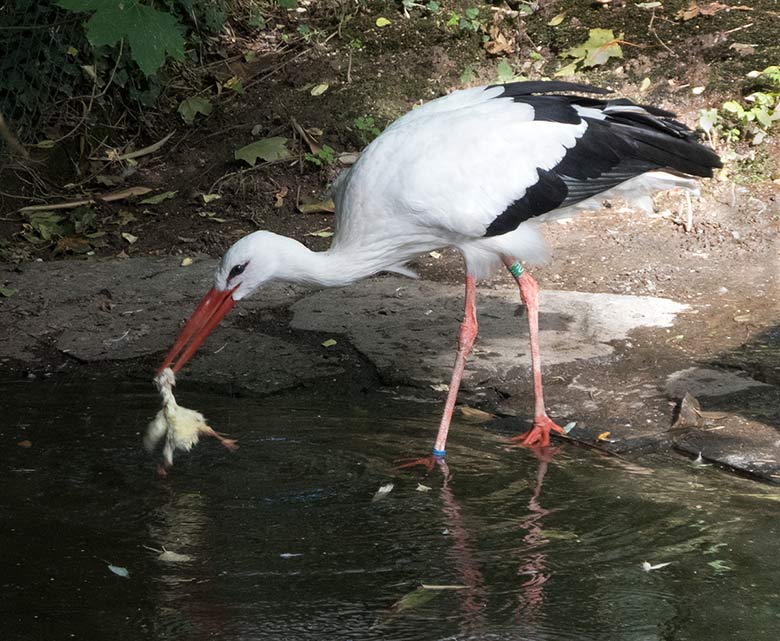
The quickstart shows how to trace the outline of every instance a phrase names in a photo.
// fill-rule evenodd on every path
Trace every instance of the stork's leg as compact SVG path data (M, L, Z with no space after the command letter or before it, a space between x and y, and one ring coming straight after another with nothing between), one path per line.
M474 277L467 274L465 285L465 307L464 318L459 330L458 347L447 398L433 450L434 456L442 457L445 453L446 440L464 369L467 356L470 352L478 331L478 326L476 316L476 287Z
M538 320L538 284L523 268L519 262L505 257L504 263L517 282L519 287L521 300L526 304L528 318L534 391L534 422L531 430L513 439L517 444L525 446L549 446L549 435L551 430L564 433L563 429L555 423L547 416L544 403L539 345Z
M446 402L434 447L430 456L403 462L398 468L407 468L422 465L430 471L433 467L445 454L446 441L451 420L467 357L470 352L477 333L476 306L476 286L474 277L467 274L465 285L465 309L464 318L459 330L457 352Z

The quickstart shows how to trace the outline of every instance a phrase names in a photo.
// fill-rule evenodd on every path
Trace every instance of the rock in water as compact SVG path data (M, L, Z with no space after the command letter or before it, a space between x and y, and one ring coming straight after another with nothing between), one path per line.
M175 375L171 368L166 368L154 381L161 395L163 403L162 407L150 424L144 437L144 447L151 453L164 437L163 461L158 471L164 476L173 463L173 455L176 450L188 451L197 444L201 435L216 437L227 448L234 452L238 447L235 440L226 438L211 428L199 412L180 406L176 401L172 390L175 385Z

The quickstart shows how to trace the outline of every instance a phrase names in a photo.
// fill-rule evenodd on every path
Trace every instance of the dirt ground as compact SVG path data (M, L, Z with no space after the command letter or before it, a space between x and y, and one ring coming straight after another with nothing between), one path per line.
M750 3L751 11L733 8L681 22L673 16L691 2L668 2L651 11L632 2L558 2L547 0L528 18L512 15L518 3L484 5L481 14L487 29L493 23L506 38L508 49L493 57L483 47L483 33L454 28L415 7L407 20L394 3L369 2L346 22L311 3L306 14L288 17L276 35L308 19L318 34L304 45L275 54L268 42L235 42L234 51L253 46L260 54L251 64L236 56L212 67L214 77L244 77L246 93L216 100L214 113L189 128L176 119L175 104L183 96L169 95L171 109L149 114L142 134L120 150L143 148L174 132L158 152L140 157L135 167L117 161L100 164L98 171L115 179L112 189L143 185L158 192L175 191L175 196L152 206L139 204L139 198L93 205L102 239L87 253L56 252L55 242L33 244L23 236L25 219L18 207L108 191L93 181L74 190L64 187L95 168L80 159L75 140L52 152L40 152L31 171L11 162L4 168L0 204L0 252L10 275L30 260L89 260L145 256L218 257L234 240L258 228L296 237L314 250L326 249L333 220L331 212L301 213L301 205L327 200L327 186L365 142L354 119L369 114L380 128L417 104L458 88L496 82L499 62L509 60L514 72L536 80L563 65L557 54L587 37L587 28L604 27L624 34L624 59L578 76L578 80L612 88L619 94L677 112L682 121L695 127L699 110L735 97L749 86L744 74L780 62L776 25L780 22L780 3L770 0ZM623 360L621 368L655 367L672 353L689 362L737 370L769 385L780 385L778 314L780 262L780 140L771 136L761 146L717 144L727 159L726 168L716 179L703 182L701 199L694 199L692 225L687 225L684 201L678 196L660 196L652 216L626 210L619 202L606 203L601 211L545 228L555 255L554 261L533 271L543 288L665 297L689 304L697 311L682 318L662 346L647 346L636 358ZM288 137L293 158L249 168L233 159L235 149L265 135ZM413 266L425 280L460 283L460 258L450 250L439 256L422 256ZM309 148L299 131L335 149L336 161L320 168L303 158ZM780 422L779 407L745 414L769 424ZM326 82L329 88L320 95L312 95L312 87ZM377 28L376 17L387 16L392 23ZM548 23L565 11L565 20L557 27ZM467 3L440 3L463 11ZM206 194L218 194L220 198L204 203Z

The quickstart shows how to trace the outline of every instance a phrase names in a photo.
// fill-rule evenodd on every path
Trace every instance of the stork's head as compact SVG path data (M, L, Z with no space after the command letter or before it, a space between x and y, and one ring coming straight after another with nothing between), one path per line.
M158 373L170 365L175 373L192 357L198 348L238 301L248 296L265 283L277 275L281 258L280 247L287 239L265 231L258 231L244 237L231 246L222 259L215 273L214 285L209 291L195 310L160 367Z

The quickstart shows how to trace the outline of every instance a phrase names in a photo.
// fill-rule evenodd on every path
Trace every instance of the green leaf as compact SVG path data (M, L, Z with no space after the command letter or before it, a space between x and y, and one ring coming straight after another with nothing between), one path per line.
M562 23L566 16L566 12L565 11L558 14L551 19L547 24L549 26L557 26Z
M500 83L506 83L511 81L514 77L514 73L511 66L509 64L506 59L502 59L499 63L497 67L497 76Z
M259 158L267 162L285 159L289 157L290 153L286 146L288 140L283 137L273 137L262 139L249 144L237 150L234 154L235 160L243 160L251 166L255 165Z
M321 343L322 346L326 348L332 347L336 345L337 341L334 339L327 339Z
M288 10L297 8L297 0L277 0L278 5L283 8L288 9Z
M582 61L583 67L592 67L604 64L609 59L613 57L619 58L623 58L622 50L618 43L623 37L622 33L616 37L611 29L603 29L597 28L589 30L589 36L588 40L580 45L571 48L563 53L561 57L572 57Z
M174 198L178 191L168 191L152 196L140 201L140 204L151 204L153 205L158 204L168 199Z
M467 65L461 75L459 79L462 84L467 84L471 82L473 78L473 70L471 65Z
M9 298L15 294L16 294L18 290L13 288L0 287L0 297Z
M198 113L208 117L212 110L212 104L208 99L200 96L192 96L182 101L178 108L178 112L186 124L192 124Z
M126 39L131 48L132 58L147 77L157 72L168 56L181 60L184 56L184 40L178 20L171 14L141 3L137 0L56 0L59 6L70 11L94 12L84 26L88 39L93 46L115 46L121 39Z
M387 26L391 24L390 20L384 17L380 17L378 18L377 18L375 23L377 27L381 28Z
M576 74L576 70L578 62L579 61L575 61L556 71L553 75L557 77L564 76L572 76Z
M312 96L319 96L323 94L327 90L329 86L327 83L322 83L313 87L310 92Z
M431 590L421 586L413 591L406 594L393 605L392 609L395 613L416 608L428 602L443 592L439 590Z
M437 12L440 8L440 7L439 3L434 0L430 0L426 5L426 7L429 11L433 12Z
M471 20L476 20L479 16L479 9L475 7L470 7L465 10L464 13L467 18Z

